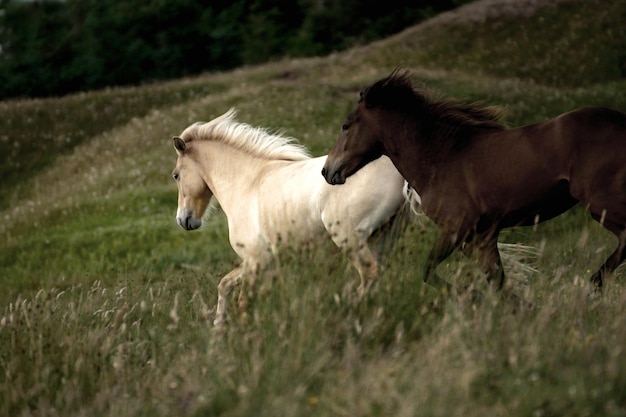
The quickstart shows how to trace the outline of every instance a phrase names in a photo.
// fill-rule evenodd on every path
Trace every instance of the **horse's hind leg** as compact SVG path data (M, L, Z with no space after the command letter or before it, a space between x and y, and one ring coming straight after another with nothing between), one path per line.
M214 325L219 326L225 323L227 316L227 307L228 297L234 288L240 284L244 271L244 266L239 266L223 277L218 285L218 298L216 312L216 316L214 320Z
M362 298L373 283L378 274L378 262L375 256L365 242L360 243L358 248L354 249L352 262L360 277L360 284L357 290L357 295Z
M392 217L372 233L366 233L362 230L357 230L359 237L358 246L353 250L352 261L359 274L362 282L357 290L359 296L363 296L371 287L374 283L379 273L379 261L390 252L400 235L407 227L412 218L410 208L407 204L403 204ZM380 223L375 220L375 224Z
M604 279L608 276L626 260L626 229L622 229L618 236L619 241L618 246L596 273L590 279L593 284L599 289L601 289L603 285Z
M246 312L252 302L253 302L256 295L256 289L258 277L261 269L262 269L260 265L256 265L254 268L250 269L250 267L246 268L245 279L241 279L241 288L238 300L238 306L241 313Z

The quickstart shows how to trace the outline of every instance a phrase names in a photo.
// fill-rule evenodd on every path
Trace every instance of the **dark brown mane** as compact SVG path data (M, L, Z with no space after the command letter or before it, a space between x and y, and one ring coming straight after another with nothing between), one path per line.
M420 120L427 120L440 127L445 124L448 129L471 128L506 129L506 125L500 121L503 113L500 109L492 106L484 106L481 102L464 103L451 99L434 99L426 90L414 88L409 71L396 70L389 76L375 83L363 92L361 100L365 102L367 106L384 108L398 111L412 115L418 115Z
M497 107L491 106L485 106L480 102L464 103L451 99L435 101L428 103L432 113L441 121L453 126L484 128L500 130L506 129L506 125L500 121L503 115L503 111Z
M369 107L378 107L410 113L422 107L425 103L425 98L414 90L409 72L397 69L387 77L376 82L361 93L361 100Z

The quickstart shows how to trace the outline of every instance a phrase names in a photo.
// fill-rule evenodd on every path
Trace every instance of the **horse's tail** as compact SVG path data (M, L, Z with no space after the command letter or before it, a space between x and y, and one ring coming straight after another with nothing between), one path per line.
M506 271L507 281L507 286L515 288L518 291L529 286L529 276L537 272L535 265L537 259L541 254L541 250L533 246L514 243L506 243L498 242L498 248L502 262Z
M421 197L413 187L412 188L406 180L404 183L403 192L405 199L405 205L408 205L410 209L414 215L419 216L424 215L424 214L421 208L421 201L422 203Z

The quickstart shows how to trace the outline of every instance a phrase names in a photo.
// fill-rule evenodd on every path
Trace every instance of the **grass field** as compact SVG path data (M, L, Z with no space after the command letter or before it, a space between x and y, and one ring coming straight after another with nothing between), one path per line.
M443 15L384 40L325 57L290 60L163 83L85 93L54 99L0 102L0 218L0 416L562 416L626 416L626 271L622 267L597 297L586 282L617 243L579 207L537 228L517 228L503 233L501 241L535 246L537 255L519 254L536 272L511 271L510 285L533 306L517 309L489 290L471 262L456 254L439 271L457 285L473 283L485 293L478 303L465 294L441 294L422 284L423 262L439 230L424 217L411 224L387 258L377 286L359 303L351 296L358 276L328 241L311 250L285 249L246 315L233 308L227 331L216 331L212 325L218 281L239 262L229 245L225 217L218 209L198 232L185 232L175 223L176 187L170 176L176 158L170 139L194 121L208 121L235 105L239 121L282 130L298 139L316 155L325 154L335 141L342 120L358 98L359 90L401 65L411 69L416 81L442 94L504 107L511 127L538 121L580 106L603 105L626 111L626 1L563 0L553 7L537 8L541 1L484 0Z

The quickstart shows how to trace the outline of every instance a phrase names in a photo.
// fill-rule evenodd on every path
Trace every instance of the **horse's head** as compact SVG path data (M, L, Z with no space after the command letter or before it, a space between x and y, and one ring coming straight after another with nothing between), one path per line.
M384 154L393 158L392 154L396 154L394 135L401 134L407 135L408 129L408 123L413 123L410 116L419 105L423 98L415 94L411 81L410 73L397 68L391 75L378 81L363 91L359 101L342 125L342 129L336 144L330 151L324 167L321 173L329 184L342 184L351 175L368 163Z
M173 171L172 175L178 186L178 205L176 217L178 224L186 230L194 230L199 228L202 223L202 218L210 202L213 195L207 184L203 178L199 163L194 158L194 154L192 146L179 137L174 137L173 140L178 157L176 165Z
M361 99L345 120L342 125L338 140L329 153L325 164L322 173L328 183L333 185L345 183L346 179L368 163L382 155L383 149L381 141L383 125L379 124L378 109L369 106L367 102L363 100L363 93L361 93Z

